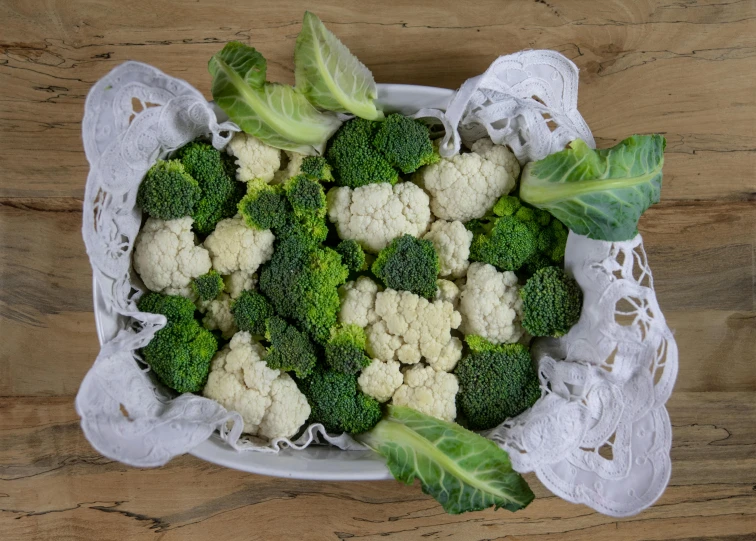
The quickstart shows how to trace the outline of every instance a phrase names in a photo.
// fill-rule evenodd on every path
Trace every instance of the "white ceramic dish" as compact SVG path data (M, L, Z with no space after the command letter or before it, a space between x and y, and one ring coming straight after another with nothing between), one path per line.
M206 461L227 467L248 472L279 477L315 480L380 480L392 478L383 460L369 451L345 451L325 446L313 446L301 451L284 450L277 454L254 452L238 452L230 448L218 436L213 436L192 450L191 454ZM445 110L454 92L448 89L412 85L390 84L378 84L378 101L385 111L412 114L423 107ZM107 310L95 280L93 284L95 321L100 344L115 336L118 330L126 325L126 319Z

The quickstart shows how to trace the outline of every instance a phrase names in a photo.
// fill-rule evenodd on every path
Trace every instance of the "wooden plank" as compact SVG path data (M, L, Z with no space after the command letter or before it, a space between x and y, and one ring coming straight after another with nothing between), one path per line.
M304 539L498 539L502 538L586 540L609 536L613 539L744 539L756 534L756 495L751 474L756 468L756 402L753 393L675 393L668 406L674 427L672 457L675 465L668 490L655 506L634 517L616 519L597 514L584 506L570 504L550 495L531 474L527 476L538 497L526 510L513 514L504 511L448 516L416 486L403 486L393 482L326 483L271 478L237 472L201 462L189 456L179 457L160 469L134 469L102 458L84 441L69 397L0 399L0 527L9 539L80 538L112 539L157 533L166 539L204 539L210 531L224 532L223 537L265 540L293 536Z
M453 87L484 70L496 56L531 47L553 48L573 59L581 70L580 109L600 140L609 141L637 132L663 131L670 139L665 200L725 199L748 200L755 193L756 147L751 126L756 110L752 97L756 53L753 10L749 2L706 3L695 0L681 4L662 2L605 2L600 9L586 0L556 7L541 2L500 4L489 0L464 11L441 3L418 18L414 5L392 0L358 8L336 4L319 5L318 13L374 72L378 81ZM259 47L269 60L269 78L291 83L293 76L291 56L303 9L298 3L230 3L206 2L178 6L172 2L117 5L77 1L58 12L37 2L7 3L0 8L0 17L6 23L0 47L0 160L6 173L0 178L0 197L82 197L87 170L79 134L84 97L92 84L119 63L129 59L145 61L188 81L209 96L208 58L226 42L235 38Z

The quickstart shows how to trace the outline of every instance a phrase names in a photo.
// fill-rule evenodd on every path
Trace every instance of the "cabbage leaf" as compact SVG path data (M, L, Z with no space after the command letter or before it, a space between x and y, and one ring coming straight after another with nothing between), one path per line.
M623 241L631 239L638 233L637 225L641 215L651 205L659 202L662 183L663 154L666 142L662 135L633 135L610 149L595 150L579 139L571 142L569 148L525 165L520 182L520 199L549 212L576 233L595 239L609 241Z
M211 90L213 98L222 110L244 131L274 147L306 154L314 154L314 149L321 150L329 138L341 124L335 115L318 111L305 97L291 86L266 82L267 63L264 57L255 49L239 42L230 42L209 60L209 70L213 78Z
M405 407L388 405L387 415L369 432L356 436L357 439L384 457L393 476L400 481L410 485L416 478L420 480L423 492L432 496L441 504L447 513L455 514L486 509L492 506L501 507L514 511L525 507L534 499L534 495L524 479L512 469L508 454L491 441L454 423L446 422Z
M305 12L302 30L297 38L295 50L295 70L296 88L306 96L316 107L341 113L350 113L369 120L378 120L384 117L383 113L377 109L374 100L377 96L377 87L370 70L353 55L345 45L328 30L317 16L310 12Z

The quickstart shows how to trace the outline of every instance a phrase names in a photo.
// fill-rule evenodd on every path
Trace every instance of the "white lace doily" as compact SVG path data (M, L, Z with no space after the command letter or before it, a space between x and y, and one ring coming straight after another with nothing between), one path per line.
M320 425L312 425L297 441L277 440L268 444L241 436L240 416L203 397L187 394L176 398L151 379L136 353L166 321L162 316L138 312L133 299L143 287L131 270L131 251L141 220L135 205L136 188L149 167L158 158L201 135L211 137L216 148L223 148L237 127L231 122L218 123L212 107L196 89L145 64L127 61L99 81L87 96L82 135L90 169L85 193L83 235L97 284L101 287L105 316L115 323L77 395L76 405L86 437L102 455L135 466L156 466L186 452L218 430L222 438L236 449L275 453L285 444L300 450L316 440L330 442L343 449L360 448L349 436L328 437ZM533 471L556 495L614 516L632 515L651 504L662 493L670 474L671 427L664 405L672 389L677 369L677 347L660 311L640 238L618 244L595 241L570 233L565 266L577 278L586 296L580 322L563 338L534 345L545 395L531 409L488 434L508 450L517 471ZM593 146L593 138L577 110L577 70L573 63L554 51L527 51L499 58L483 75L467 81L455 95L446 112L423 109L416 116L438 118L448 130L441 149L446 156L459 150L461 141L469 142L487 134L499 143L511 145L520 161L540 159L579 136Z

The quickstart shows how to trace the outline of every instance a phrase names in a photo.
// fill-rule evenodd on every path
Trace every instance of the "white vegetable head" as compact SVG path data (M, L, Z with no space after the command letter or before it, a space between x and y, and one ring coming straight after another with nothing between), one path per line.
M448 421L453 421L456 417L456 395L459 389L457 377L452 374L444 372L438 372L429 367L418 365L406 371L404 377L404 382L393 395L392 400L393 405L407 406L429 415Z
M148 219L137 237L135 244L133 264L136 271L140 276L146 287L152 291L173 295L180 295L194 299L190 284L193 279L208 272L210 268L210 255L204 247L195 245L195 235L191 228L193 222L191 216L177 219L165 221L152 218Z
M237 217L221 220L217 225L215 230L205 239L204 246L208 251L212 260L212 267L224 276L239 271L251 276L259 266L270 259L273 253L273 242L275 237L270 230L258 230L249 228L241 217Z
M491 265L480 263L472 263L468 270L466 283L462 286L460 295L459 312L462 316L461 330L466 334L474 334L479 335L494 343L512 343L518 341L523 333L520 323L522 307L517 278L513 272L499 272Z
M275 172L279 170L281 165L281 151L264 143L255 137L240 131L232 139L226 147L228 154L236 158L237 172L237 180L247 182L256 179L260 179L267 183L273 180Z

